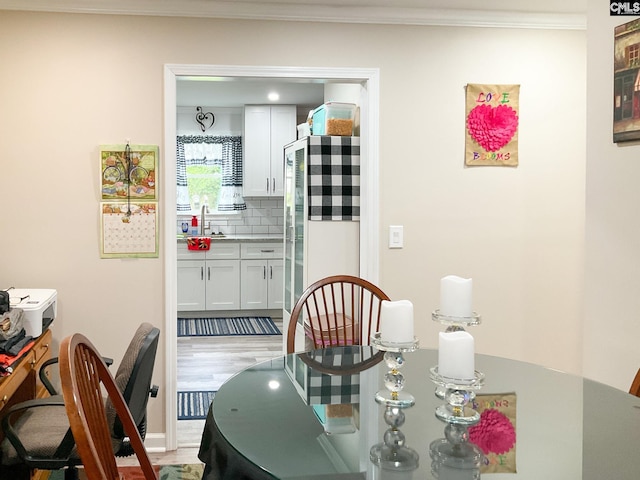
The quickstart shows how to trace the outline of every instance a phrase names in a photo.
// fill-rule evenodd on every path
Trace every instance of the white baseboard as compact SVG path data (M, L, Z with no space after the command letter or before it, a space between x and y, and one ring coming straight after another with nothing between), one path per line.
M150 453L163 453L167 451L166 446L166 437L165 433L147 433L144 442L146 450Z

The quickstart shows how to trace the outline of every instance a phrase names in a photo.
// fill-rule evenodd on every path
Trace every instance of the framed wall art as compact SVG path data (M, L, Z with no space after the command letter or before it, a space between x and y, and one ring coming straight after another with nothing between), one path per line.
M125 200L129 198L137 200L157 200L157 191L158 145L130 145L106 145L100 146L100 174L101 196L102 200Z
M465 164L469 166L518 166L519 92L520 85L491 85L470 84L466 86Z
M615 27L614 34L614 93L613 142L622 142L640 140L640 18Z

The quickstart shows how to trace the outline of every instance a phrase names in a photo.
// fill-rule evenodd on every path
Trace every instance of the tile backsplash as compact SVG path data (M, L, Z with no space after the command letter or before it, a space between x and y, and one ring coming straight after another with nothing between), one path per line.
M284 199L280 197L265 198L253 197L245 197L247 209L236 214L224 214L206 215L206 222L212 227L206 231L207 236L212 232L230 235L283 234L284 230ZM177 232L181 234L181 224L186 221L190 222L192 215L179 214L177 218Z

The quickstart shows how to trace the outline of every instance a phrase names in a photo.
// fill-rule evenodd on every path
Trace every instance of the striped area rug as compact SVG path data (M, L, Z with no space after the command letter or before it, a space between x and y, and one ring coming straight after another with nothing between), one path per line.
M216 391L182 391L178 393L177 411L178 415L178 420L188 420L205 419L210 405L215 397Z
M244 335L281 335L280 331L270 317L237 317L235 318L227 317L225 318L178 318L178 337L199 336L221 336Z

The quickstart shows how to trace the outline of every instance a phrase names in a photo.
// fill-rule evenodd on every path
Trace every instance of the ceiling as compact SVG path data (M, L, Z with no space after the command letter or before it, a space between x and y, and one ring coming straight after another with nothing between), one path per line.
M177 106L198 106L239 107L246 104L282 104L315 107L324 103L324 82L319 80L305 81L294 79L281 80L268 78L260 79L205 77L178 77L176 97ZM279 99L275 101L270 101L267 96L273 92L279 93Z
M354 23L420 24L437 25L492 26L504 26L532 28L565 28L586 29L587 0L486 0L482 2L473 0L243 0L0 0L0 9L58 12L93 13L223 18L285 20Z

